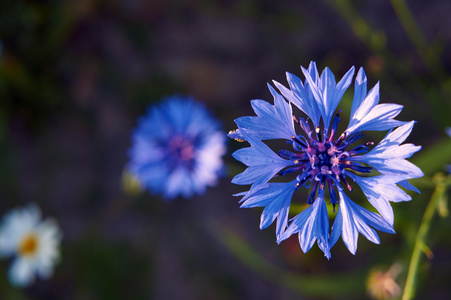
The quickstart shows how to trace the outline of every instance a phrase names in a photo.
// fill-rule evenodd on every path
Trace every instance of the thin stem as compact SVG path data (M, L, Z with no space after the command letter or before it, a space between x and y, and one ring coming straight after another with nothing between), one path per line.
M425 64L428 65L428 60L426 56L427 43L425 38L415 20L410 10L404 0L391 0L391 3L396 14L407 35L411 41L415 48L417 52L422 59Z
M328 0L329 3L334 6L337 10L350 25L355 35L371 50L376 53L381 53L381 47L383 43L379 40L380 36L374 35L372 30L370 26L363 17L362 18L354 8L349 0ZM375 38L376 37L377 44L374 42Z
M432 196L426 209L420 226L415 239L415 243L412 255L410 262L406 281L402 297L402 300L406 300L413 299L415 291L415 282L421 257L421 253L427 249L425 242L425 238L429 230L431 223L432 218L439 205L440 201L444 195L446 191L446 184L443 179L443 175L436 176L437 184Z
M424 64L429 70L433 74L439 75L443 76L445 71L440 64L439 60L441 52L437 47L433 45L429 45L425 37L417 23L407 4L405 0L390 0L392 6L403 28L414 47L420 58Z

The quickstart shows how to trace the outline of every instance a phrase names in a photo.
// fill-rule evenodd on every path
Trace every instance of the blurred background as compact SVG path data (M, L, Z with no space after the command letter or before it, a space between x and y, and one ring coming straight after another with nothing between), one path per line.
M418 0L366 1L344 0L269 1L245 0L238 1L118 0L41 1L2 0L0 9L0 214L33 201L40 206L44 216L55 218L63 230L62 257L52 278L46 281L38 280L31 287L21 290L12 287L6 277L9 261L0 261L0 299L388 299L391 294L396 299L404 285L418 228L439 179L447 176L445 164L451 164L451 138L444 133L451 122L451 2L447 0L422 1ZM231 140L224 160L227 167L226 176L203 196L164 202L162 198L135 190L124 177L131 131L147 106L158 102L162 96L178 93L192 96L205 103L213 114L222 121L225 133L235 128L233 119L253 113L249 100L262 99L273 102L265 83L276 80L286 85L285 71L301 76L300 65L306 67L313 59L321 70L328 65L338 79L352 66L365 67L370 87L381 80L381 102L403 104L405 108L397 119L418 121L408 141L424 148L410 160L422 168L426 176L414 182L423 194L413 194L412 202L394 203L396 235L380 233L381 245L374 245L361 236L356 256L351 255L341 240L333 248L331 261L326 259L316 245L304 255L295 236L277 246L274 225L263 231L259 231L260 209L239 209L238 198L231 195L247 188L231 185L230 179L245 168L229 155L244 145ZM431 222L426 241L428 247L421 259L415 286L418 299L451 299L451 259L450 220L447 211L445 192ZM353 84L342 101L343 120L348 120L353 92ZM354 192L352 199L362 205L364 196ZM369 133L369 138L378 141L383 135ZM305 201L299 193L298 203Z

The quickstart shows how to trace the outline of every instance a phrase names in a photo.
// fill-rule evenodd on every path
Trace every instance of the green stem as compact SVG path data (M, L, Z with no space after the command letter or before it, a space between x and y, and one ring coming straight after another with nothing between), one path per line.
M417 52L422 59L425 64L428 65L428 61L425 55L426 50L427 46L426 40L423 35L408 7L404 0L391 0L391 3L396 14L399 20L407 35L411 41L415 48Z
M391 0L392 6L403 28L414 47L420 58L424 64L429 70L433 75L435 71L443 74L444 71L439 62L440 52L438 48L430 46L420 28L414 18L408 6L404 0Z
M362 18L354 8L349 0L329 0L328 2L337 9L337 10L348 23L351 27L355 35L370 49L377 54L381 51L380 46L379 48L380 43L373 43L372 38L373 31L370 26L363 17Z
M446 184L442 175L436 176L437 184L435 190L428 205L426 209L420 226L415 239L415 243L412 255L410 262L406 281L402 297L402 300L406 300L413 299L415 291L415 282L418 271L419 263L420 263L421 253L428 247L425 247L425 238L429 230L431 223L432 218L434 214L438 207L440 201L444 195L446 191Z

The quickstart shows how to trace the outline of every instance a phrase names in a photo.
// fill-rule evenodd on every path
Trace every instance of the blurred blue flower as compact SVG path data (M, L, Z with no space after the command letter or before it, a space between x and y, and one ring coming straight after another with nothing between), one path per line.
M359 232L372 242L380 243L376 230L395 234L393 227L394 217L390 202L408 201L412 198L400 187L420 192L406 180L423 176L421 169L405 160L422 148L411 144L402 144L409 135L415 122L404 122L393 119L402 111L402 106L395 104L379 104L379 82L368 93L366 75L362 67L355 78L354 97L348 126L341 135L337 135L340 122L339 113L334 113L344 93L351 83L355 71L353 66L337 84L329 68L325 68L320 77L313 61L307 69L301 68L306 79L304 83L295 75L287 73L288 88L274 81L280 93L268 85L274 100L274 106L263 100L252 100L251 104L257 116L248 116L235 119L238 129L229 133L229 137L247 142L252 146L236 151L233 156L248 167L244 172L235 176L231 182L241 185L251 185L250 190L236 195L241 197L242 207L264 207L259 228L266 228L276 220L276 234L278 243L298 232L300 245L304 252L308 252L316 241L326 257L330 259L330 250L341 236L349 251L355 255ZM293 193L302 187L311 188L307 201L310 206L292 219L287 220ZM366 196L369 202L379 213L372 212L356 204L346 195L345 188L352 192L351 182L356 183ZM361 131L390 131L381 142L369 151L372 142L356 144L363 136ZM292 150L282 149L275 154L262 140L281 139L292 145ZM334 210L338 204L338 211L331 229L326 203L326 194ZM307 119L297 118L293 115L291 103L307 115ZM274 177L292 178L290 182L270 181ZM301 134L296 133L294 122L299 126Z
M172 96L167 98L158 106L149 107L146 115L140 118L132 136L132 144L129 154L130 161L128 167L131 173L136 176L140 183L151 192L158 194L162 194L165 199L172 199L178 196L188 198L195 194L203 194L206 187L215 185L218 177L223 168L222 156L225 152L225 135L220 129L220 123L214 118L210 114L202 104L189 97Z

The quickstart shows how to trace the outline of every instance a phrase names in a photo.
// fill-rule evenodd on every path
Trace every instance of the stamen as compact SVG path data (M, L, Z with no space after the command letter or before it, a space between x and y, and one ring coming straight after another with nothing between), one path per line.
M299 147L296 141L292 141L291 143L293 148L297 151L301 152L305 151L305 149L301 147L301 148ZM289 140L288 142L290 142Z
M350 144L345 140L343 141L342 141L340 145L336 145L336 147L338 151L339 152L344 151L347 147Z
M308 136L310 140L310 141L314 141L316 139L313 137L313 133L315 132L311 131L308 133Z
M314 186L313 186L311 191L307 200L307 203L310 205L314 202L317 190L319 183L320 182L315 182Z
M300 138L306 139L302 136L298 136L296 137L294 136L290 137L302 147L305 148L309 147L308 146L308 144L305 140L305 142L299 139Z
M340 114L342 110L340 109L337 113L335 117L334 116L334 120L333 124L331 128L330 136L328 140L330 142L332 142L335 134L338 128L339 122L342 120L339 118L339 114Z
M318 143L317 148L320 153L322 153L326 151L327 149L326 145L322 142L320 143Z
M349 191L352 191L353 190L352 186L348 183L343 174L341 175L340 176L340 180L345 184Z
M310 119L305 120L302 118L300 118L299 125L307 135L308 136L310 137L310 135L312 132L312 131L308 123L308 120Z
M316 126L315 130L317 137L317 138L319 142L322 142L322 135L319 133L321 132L319 126Z
M344 152L339 155L339 159L346 159L350 157L350 156L349 152L346 151Z
M310 164L312 168L312 169L316 169L316 167L315 167L318 162L319 162L319 158L315 155L311 155L309 159Z
M349 155L353 155L360 154L364 153L368 151L368 148L366 146L362 145L360 145L349 151L348 150Z
M305 184L308 180L312 178L312 175L306 172L304 172L299 175L298 175L296 179L300 182L297 183L297 185L301 186Z
M339 152L337 148L336 149L335 145L332 144L330 147L330 148L327 149L327 153L329 156L333 156L335 153Z
M298 171L302 169L302 166L294 166L292 167L291 167L285 170L281 171L277 174L275 175L278 176L286 176L284 175L288 174Z
M283 149L282 149L278 151L278 155L284 158L291 159L296 159L301 158L303 157L303 153L294 153L290 151Z
M311 148L316 149L314 150L318 150L318 143L317 141L313 139L313 140L310 141Z
M325 186L325 183L326 177L324 174L321 179L321 183L320 186L321 190L324 190Z
M332 172L335 176L338 182L339 179L340 174L341 176L341 171L339 167L337 166L332 166L331 169Z
M347 140L347 141L349 145L353 143L364 136L363 135L361 132L355 132L351 134Z
M366 167L362 166L359 164L355 163L351 163L347 162L346 164L341 164L339 165L343 168L349 169L362 173L371 173L371 171L372 167Z
M336 146L340 145L342 141L346 138L347 134L346 130L345 133L344 131L336 142L335 145Z
M314 180L318 182L322 180L323 174L322 173L318 173L314 176Z
M328 180L329 190L330 199L330 203L332 203L333 207L333 211L335 214L335 205L339 203L338 202L335 189L333 187L333 182L330 180Z

